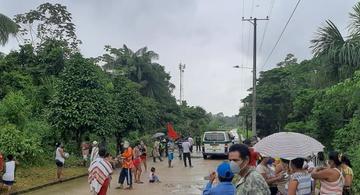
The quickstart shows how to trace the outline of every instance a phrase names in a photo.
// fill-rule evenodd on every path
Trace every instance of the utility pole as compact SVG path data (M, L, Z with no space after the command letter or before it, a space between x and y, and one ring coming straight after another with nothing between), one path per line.
M246 19L243 17L242 16L242 21L248 21L252 24L253 24L254 29L253 46L253 83L252 110L252 135L255 136L257 135L256 126L256 73L257 75L256 66L256 59L257 43L256 44L257 37L256 39L257 31L257 21L262 20L269 20L269 18L267 17L263 19L254 18L250 17L251 18Z
M183 77L185 68L185 64L181 64L180 62L179 66L180 74L180 98L179 96L180 105L182 105L183 101L183 95L184 91L183 84Z

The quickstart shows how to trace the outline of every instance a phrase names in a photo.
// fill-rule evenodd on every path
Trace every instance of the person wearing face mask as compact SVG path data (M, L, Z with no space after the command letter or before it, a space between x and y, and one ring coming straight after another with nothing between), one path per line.
M263 157L261 161L256 168L256 172L257 170L264 178L266 182L269 186L270 187L271 195L276 195L278 191L276 183L282 180L283 178L283 176L281 174L277 176L275 174L274 170L272 170L273 159L270 157Z
M318 180L319 180L321 185L320 190L320 194L323 195L342 195L344 184L344 178L341 171L340 170L341 162L340 157L338 152L330 152L328 157L328 168L315 168L311 175L313 179Z
M230 162L230 167L232 171L237 177L234 182L236 187L236 195L269 195L271 194L268 186L264 178L249 164L250 154L249 150L247 146L243 144L233 144L229 149L229 153L228 158Z

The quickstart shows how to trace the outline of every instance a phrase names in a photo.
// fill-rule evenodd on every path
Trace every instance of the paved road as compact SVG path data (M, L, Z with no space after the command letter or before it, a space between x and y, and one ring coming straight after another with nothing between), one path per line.
M194 168L185 168L182 161L178 159L174 159L174 168L168 168L166 161L155 163L149 161L149 167L154 166L156 169L162 183L156 184L151 184L146 181L150 172L142 173L142 180L145 184L135 184L133 190L124 190L114 189L118 186L117 182L119 174L117 170L113 177L108 194L146 195L150 194L159 195L190 195L201 194L203 188L206 182L205 178L213 169L214 171L216 167L222 160L204 160L200 158L192 159ZM85 195L90 194L86 177L74 180L35 191L26 194L31 195Z

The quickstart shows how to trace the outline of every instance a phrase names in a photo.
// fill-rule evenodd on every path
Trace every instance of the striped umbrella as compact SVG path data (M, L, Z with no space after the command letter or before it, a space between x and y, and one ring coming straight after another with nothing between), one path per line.
M262 139L258 143L254 145L255 150L264 156L269 156L275 158L281 158L291 160L297 158L305 158L312 155L316 154L324 149L324 146L319 142L313 138L303 134L291 132L278 132L280 133L275 133Z

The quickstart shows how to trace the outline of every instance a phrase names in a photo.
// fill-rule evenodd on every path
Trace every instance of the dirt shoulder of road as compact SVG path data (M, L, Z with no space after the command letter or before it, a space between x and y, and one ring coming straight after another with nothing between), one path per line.
M38 167L19 167L16 171L16 177L15 175L16 182L13 187L12 194L16 194L27 191L51 185L58 183L56 179L56 168L55 164L53 165L48 164L44 166ZM72 166L70 167L64 167L64 177L63 181L80 177L87 175L87 167Z

